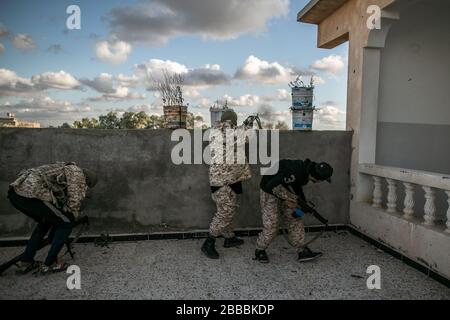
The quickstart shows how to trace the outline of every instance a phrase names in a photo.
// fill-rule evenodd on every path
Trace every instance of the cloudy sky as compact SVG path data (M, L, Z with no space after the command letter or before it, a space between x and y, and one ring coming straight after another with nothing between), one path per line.
M288 83L301 74L306 82L314 74L316 81L316 106L320 108L316 115L315 129L345 129L347 44L331 50L316 48L316 26L296 22L296 14L309 1L305 0L209 0L74 1L56 0L50 1L0 0L0 115L14 111L19 118L38 121L45 125L58 125L85 117L97 116L112 111L141 111L162 114L161 102L152 85L154 80L161 76L163 70L183 74L185 81L185 97L191 112L202 115L209 124L209 108L216 100L227 101L238 113L241 119L252 113L260 112L270 121L283 120L290 124L290 95ZM67 29L67 7L74 4L81 8L81 30Z

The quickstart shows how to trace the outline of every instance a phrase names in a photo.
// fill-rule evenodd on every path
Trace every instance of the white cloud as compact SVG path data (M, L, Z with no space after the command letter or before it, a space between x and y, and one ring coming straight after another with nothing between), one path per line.
M130 92L128 87L122 87L118 86L114 91L115 92L108 93L104 93L102 96L89 98L89 101L113 101L134 100L140 100L145 99L145 94L143 94L135 92Z
M247 80L254 83L275 84L286 84L295 79L298 74L298 70L296 70L290 67L284 66L277 62L270 62L262 60L255 56L251 55L246 60L243 66L236 71L235 77L236 79Z
M131 76L127 76L122 74L118 74L115 78L115 79L119 84L121 86L128 87L132 87L134 88L140 86L141 82L141 80L138 76L134 74Z
M73 117L81 116L80 114L92 111L90 106L82 104L74 104L68 101L55 100L47 96L40 96L22 100L14 104L6 104L0 105L0 108L10 112L14 112L19 118L36 120L43 119L45 120L54 119L65 117L69 114Z
M263 122L275 123L278 121L283 121L287 123L288 123L288 119L290 115L290 111L288 109L284 110L276 110L271 106L267 104L262 104L257 108L257 112Z
M13 71L6 69L0 69L0 95L17 95L29 93L34 91L34 86L30 79L20 77Z
M187 98L196 99L201 98L201 93L197 90L194 88L187 88L183 90L183 96Z
M221 85L229 83L231 79L231 77L222 71L220 65L216 64L212 65L208 64L203 67L194 69L190 69L186 75L185 79L185 83L187 86L206 87L217 85Z
M145 99L145 95L137 92L131 92L127 85L133 85L133 87L138 87L137 78L133 77L127 77L121 74L119 76L115 77L107 73L102 73L90 81L90 79L81 79L80 81L84 84L98 92L103 94L100 96L88 98L89 101L113 101L136 100L140 100ZM118 87L115 86L115 82L118 82Z
M244 1L238 0L182 0L154 0L144 2L134 6L120 7L115 8L110 12L109 20L112 34L125 41L145 43L151 45L159 45L164 44L172 38L184 35L198 35L207 39L233 39L243 34L260 32L265 30L266 25L271 19L285 16L289 11L289 0L248 0Z
M337 108L337 104L331 101L329 101L321 105L314 115L314 128L321 130L345 130L346 122L346 113Z
M255 106L260 103L260 97L256 95L248 94L243 95L236 98L226 94L226 95L223 96L222 100L227 102L230 107L250 107Z
M203 97L199 99L197 99L195 106L201 108L210 108L214 103L209 98Z
M280 101L286 101L291 102L292 100L291 94L285 89L278 89L277 92L277 99Z
M26 51L31 50L35 48L35 44L34 41L31 36L24 34L18 34L12 37L12 42L15 47L21 50Z
M311 68L318 71L324 72L330 75L335 76L339 74L344 68L345 66L344 58L341 56L335 55L331 55L327 57L325 57L312 63Z
M31 78L31 80L36 87L43 90L50 88L63 89L78 89L80 86L80 82L76 79L70 74L66 72L62 70L58 72L45 72L39 75L36 75Z
M125 62L128 58L129 54L131 53L132 49L131 45L123 41L114 40L112 41L101 41L96 43L95 48L96 57L103 61L114 64L119 64Z
M184 75L188 73L188 68L184 65L174 61L169 60L151 59L149 61L136 65L135 71L135 75L139 78L151 85L154 83L151 83L155 80L161 79L163 76L163 72L166 71L171 74L179 74Z
M314 84L315 86L324 84L327 82L321 77L316 75L312 78L314 79Z
M142 111L150 115L156 114L157 115L162 115L163 113L163 109L162 107L148 104L137 104L132 106L127 109L128 112L140 112Z
M218 64L208 64L202 67L192 69L183 64L169 60L152 59L148 61L137 65L136 64L134 73L131 77L127 77L121 74L121 80L126 83L130 78L134 83L138 83L147 88L153 90L154 88L154 81L162 79L164 71L166 71L170 74L181 74L184 78L184 85L189 90L209 87L230 83L231 77L223 72Z
M203 125L207 125L209 123L207 118L203 113L199 111L200 112L195 113L194 116L194 128L202 128ZM197 117L202 117L200 118L204 120L201 120Z
M101 73L100 75L96 77L92 80L86 79L80 79L80 82L101 93L112 93L116 91L113 87L113 76L107 73Z

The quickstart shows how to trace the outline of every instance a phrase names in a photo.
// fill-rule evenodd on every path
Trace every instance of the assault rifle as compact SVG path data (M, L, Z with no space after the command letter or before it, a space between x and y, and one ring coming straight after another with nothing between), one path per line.
M65 243L67 250L65 254L69 253L73 259L74 255L73 250L73 245L77 242L85 226L89 226L89 219L86 215L75 222L73 224L74 229L78 224L82 226L77 236L73 239L68 238ZM25 253L22 253L9 261L4 263L5 264L0 265L0 275L5 271L20 261ZM54 234L51 229L49 236L43 240L38 247L38 251L39 250L45 247L50 244L53 239Z

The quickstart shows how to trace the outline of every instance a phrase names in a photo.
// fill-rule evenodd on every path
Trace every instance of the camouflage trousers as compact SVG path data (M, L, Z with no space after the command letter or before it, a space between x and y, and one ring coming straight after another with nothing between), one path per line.
M234 232L233 219L236 211L237 201L237 196L230 186L224 186L212 194L212 199L216 202L217 211L210 225L210 229L209 231L212 236L217 237L221 235L226 238L230 238L234 237Z
M305 237L304 225L302 219L292 217L293 210L288 208L283 201L272 195L260 190L260 202L262 214L263 228L262 232L259 234L256 245L257 249L262 250L266 250L275 237L278 233L280 227L279 224L280 216L284 220L284 224L282 227L288 229L288 237L291 244L299 251L303 249ZM281 214L279 214L279 206L281 206Z

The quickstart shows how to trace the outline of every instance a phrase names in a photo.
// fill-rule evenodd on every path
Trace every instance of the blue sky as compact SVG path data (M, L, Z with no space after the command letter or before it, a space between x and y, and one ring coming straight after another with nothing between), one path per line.
M162 113L161 103L154 91L148 90L151 78L158 78L162 69L183 73L187 82L185 96L192 113L202 115L209 122L209 106L217 99L228 101L241 117L263 110L267 121L283 120L290 124L288 82L300 73L307 82L312 73L316 78L316 106L321 108L317 115L316 129L344 129L347 75L347 44L330 50L316 48L316 26L296 22L296 16L307 0L249 0L245 1L199 0L93 1L41 1L1 0L0 8L0 113L12 111L20 118L36 120L45 125L58 125L88 116L95 116L113 110L120 112L131 110ZM67 15L66 8L70 5L78 5L81 11L81 30L68 30L66 26Z

